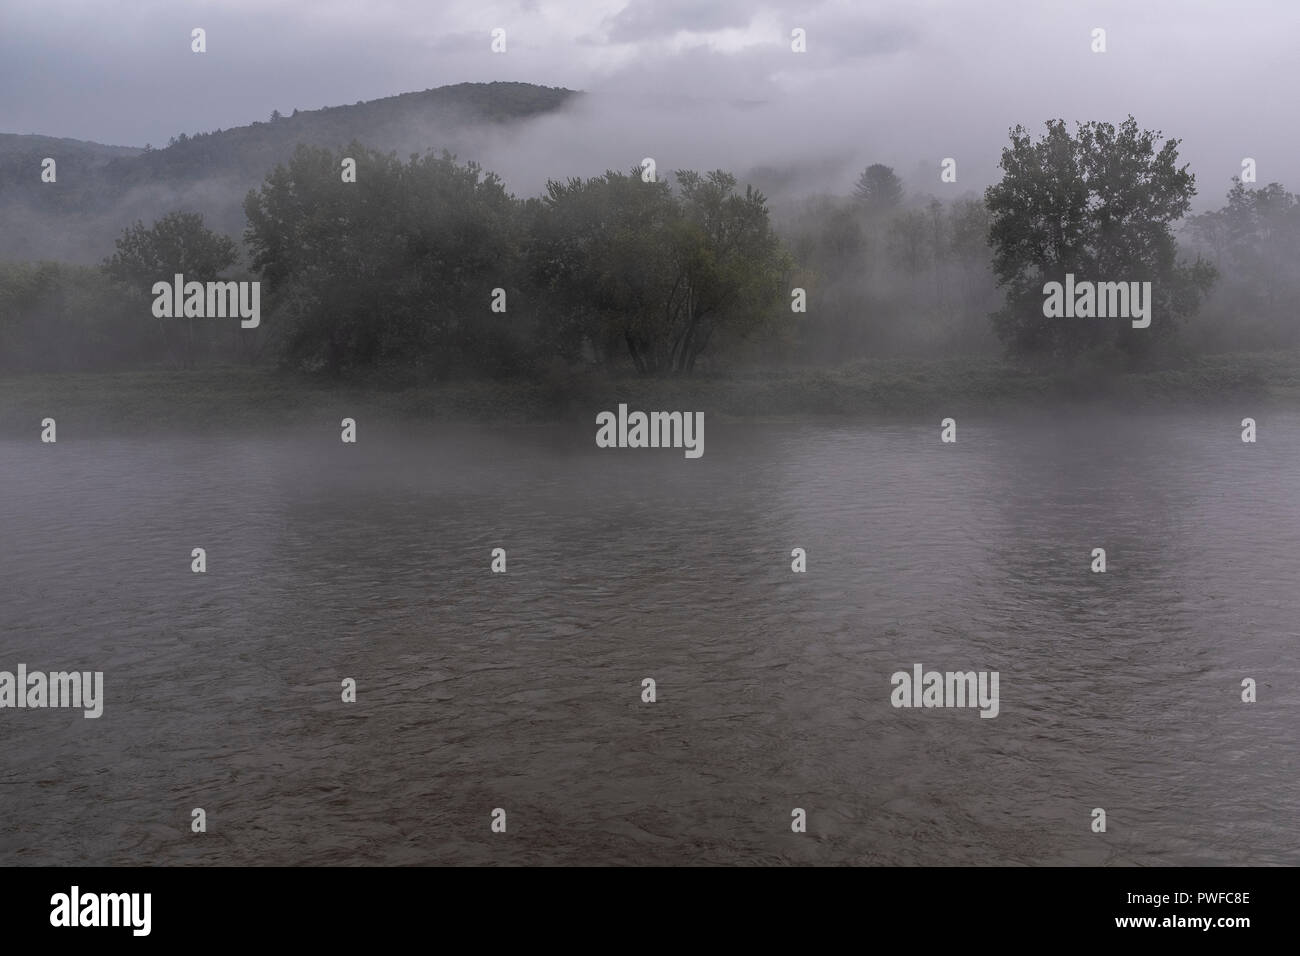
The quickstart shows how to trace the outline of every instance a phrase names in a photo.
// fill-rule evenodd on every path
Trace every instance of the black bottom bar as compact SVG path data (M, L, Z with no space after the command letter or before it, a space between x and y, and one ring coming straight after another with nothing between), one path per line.
M1287 869L800 869L551 869L543 874L527 869L7 869L2 872L6 942L29 938L85 944L118 938L125 942L319 942L329 945L406 939L422 932L455 947L519 934L537 943L591 939L634 946L698 943L703 935L734 942L750 936L769 944L789 935L794 940L850 938L946 945L962 941L975 945L1048 939L1104 938L1144 945L1201 941L1222 945L1263 940L1285 930L1284 909L1295 874Z

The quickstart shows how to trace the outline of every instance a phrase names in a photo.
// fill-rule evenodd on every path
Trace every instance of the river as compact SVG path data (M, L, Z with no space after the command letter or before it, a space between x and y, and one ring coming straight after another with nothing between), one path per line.
M1259 442L1240 441L1242 408L1178 413L1051 412L958 419L958 442L942 445L937 422L709 425L703 458L671 450L596 449L594 427L360 429L357 445L342 444L332 421L313 434L112 439L78 435L61 420L59 443L0 441L0 669L103 671L104 715L93 720L71 709L0 709L0 862L24 864L842 863L865 864L1300 864L1300 415L1259 415ZM969 708L893 708L890 677L919 663L927 669L998 671L1001 697L996 719ZM491 572L491 549L506 550L507 573ZM791 572L792 549L806 549L807 573ZM1106 548L1107 573L1089 570L1096 547ZM191 571L192 549L206 549L206 573ZM806 811L807 833L791 832L793 809ZM1256 681L1257 702L1242 702L1242 679ZM1093 808L1106 810L1106 833L1093 832ZM206 833L191 832L193 809L205 811ZM342 702L343 679L356 680L356 702ZM506 810L506 833L491 830L494 809ZM656 701L642 702L643 679L654 679Z

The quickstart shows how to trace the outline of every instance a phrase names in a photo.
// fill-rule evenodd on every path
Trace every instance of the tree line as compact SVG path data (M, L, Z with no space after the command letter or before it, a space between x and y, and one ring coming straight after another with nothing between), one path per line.
M1002 154L1002 180L978 196L949 201L907 195L892 168L869 165L850 196L819 196L776 204L723 170L649 177L639 169L550 182L542 196L515 198L493 173L446 153L397 158L354 142L340 151L302 145L245 198L243 243L208 229L198 214L181 211L126 229L99 268L49 263L0 265L0 368L36 370L265 361L335 376L369 372L432 379L534 375L555 367L600 367L648 376L688 375L745 362L823 364L884 354L1001 351L1024 360L1143 365L1196 348L1294 347L1297 333L1291 302L1300 282L1294 254L1300 237L1300 200L1276 183L1256 189L1235 181L1222 209L1189 217L1196 179L1177 159L1178 141L1139 127L1131 116L1122 124L1050 122L1038 139L1017 126ZM255 332L215 319L152 319L150 287L178 272L192 279L255 279L262 283L264 322ZM1158 321L1140 332L1119 321L1047 319L1042 315L1043 285L1068 273L1108 281L1151 281ZM355 161L356 182L341 176L345 158Z

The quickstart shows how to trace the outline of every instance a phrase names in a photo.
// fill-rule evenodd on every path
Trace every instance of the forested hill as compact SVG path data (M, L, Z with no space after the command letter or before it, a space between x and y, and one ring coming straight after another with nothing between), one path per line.
M135 220L151 221L178 207L201 213L211 227L239 236L245 224L240 204L248 189L257 187L276 164L286 162L298 143L338 148L355 139L372 148L405 154L446 149L470 159L477 132L494 125L516 123L559 109L576 92L524 83L459 84L344 106L272 115L270 120L232 129L178 134L170 144L151 148L114 146L35 135L0 134L0 260L56 259L75 262L96 262L112 251L113 241ZM57 183L41 182L41 162L47 156L56 160Z
M80 157L97 167L118 158L136 156L143 152L142 148L136 147L108 145L69 138L61 138L39 135L26 135L0 132L0 167L8 173L13 170L15 157L34 157L38 160L57 151L75 157ZM8 178L0 184L0 189L8 182Z

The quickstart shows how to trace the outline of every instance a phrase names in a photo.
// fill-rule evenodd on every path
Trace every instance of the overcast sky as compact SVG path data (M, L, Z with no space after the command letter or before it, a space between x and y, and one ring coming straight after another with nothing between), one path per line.
M163 144L174 134L243 125L280 111L346 104L463 81L518 80L600 93L599 128L574 126L536 146L539 163L560 165L565 145L602 167L614 155L625 169L645 155L670 154L665 165L739 165L836 157L885 161L907 174L944 156L958 159L959 183L977 189L991 179L1009 127L1021 122L1038 133L1047 118L1120 120L1132 112L1141 125L1183 139L1182 154L1198 175L1202 198L1220 198L1247 155L1258 161L1260 182L1276 180L1300 190L1300 136L1296 135L1300 1L1283 0L952 0L764 2L760 0L224 0L49 0L39 3L0 0L0 131L64 136L123 145ZM190 52L190 30L207 30L207 53ZM807 53L790 51L792 29L807 30ZM505 28L507 52L491 53L491 30ZM1091 31L1106 29L1107 53L1091 52Z

